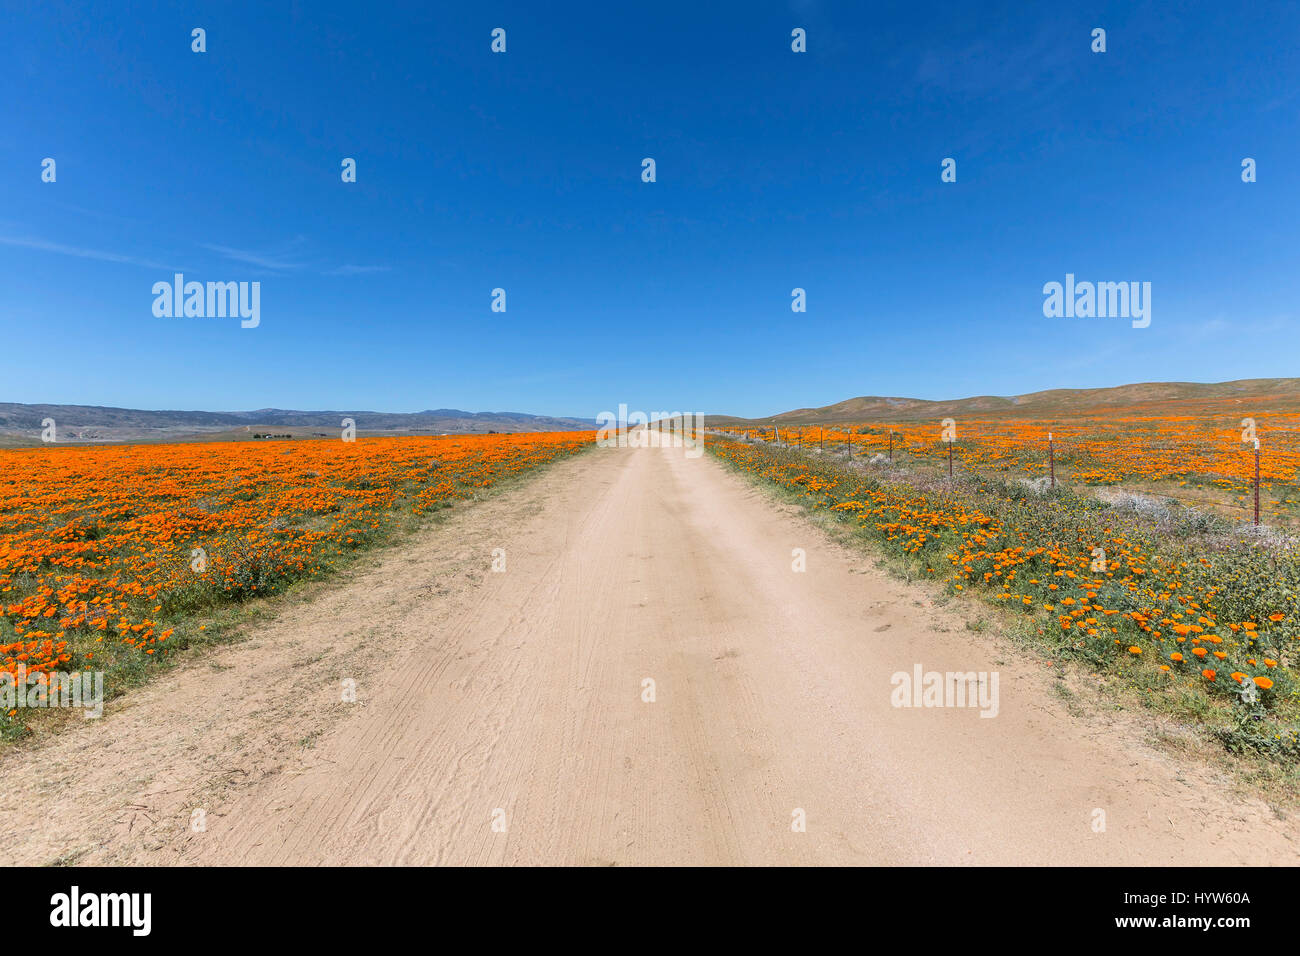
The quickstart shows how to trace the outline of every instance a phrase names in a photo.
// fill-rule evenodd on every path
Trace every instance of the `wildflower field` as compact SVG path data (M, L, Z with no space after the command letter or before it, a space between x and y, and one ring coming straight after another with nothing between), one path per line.
M0 452L0 671L35 673L84 669L105 671L110 694L194 639L207 627L199 621L218 606L276 593L294 580L322 575L351 554L377 542L402 525L509 478L591 446L594 435L586 432L307 441L44 447ZM0 731L21 729L22 717L15 712L0 716Z
M1149 699L1207 726L1232 750L1250 749L1294 762L1300 748L1300 555L1286 535L1270 540L1252 527L1175 502L1137 496L1106 500L1067 481L1052 488L1022 475L1037 474L1022 447L991 452L986 445L980 464L947 476L945 448L937 441L938 426L887 426L909 442L892 463L881 457L883 433L851 432L862 456L846 457L848 430L833 450L810 440L773 443L771 430L752 429L745 437L710 436L710 452L759 480L776 484L811 509L855 526L915 574L942 583L951 593L971 595L1002 608L1001 619L1050 651L1136 685ZM1143 475L1164 477L1171 463L1109 454L1108 466L1125 478L1133 461L1145 461ZM1181 435L1184 447L1213 446L1220 436ZM1277 472L1289 498L1291 472ZM1165 423L1160 431L1166 438L1177 434L1177 425ZM942 471L927 459L945 455Z
M1128 414L1054 420L955 421L956 439L951 445L954 471L1047 479L1053 469L1056 481L1083 487L1121 487L1143 490L1229 516L1253 516L1255 454L1252 442L1245 441L1242 416L1165 416ZM823 452L853 458L884 456L894 461L946 472L950 445L940 440L941 422L918 422L788 425L736 428L735 434ZM1259 441L1261 519L1284 525L1300 524L1300 415L1278 414L1248 419Z

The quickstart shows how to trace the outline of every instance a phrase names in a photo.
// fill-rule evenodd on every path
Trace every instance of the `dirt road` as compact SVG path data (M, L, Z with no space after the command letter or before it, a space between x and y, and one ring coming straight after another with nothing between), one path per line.
M4 759L0 857L7 862L533 864L1179 864L1300 862L1294 828L1257 801L1234 796L1214 773L1148 749L1134 720L1072 715L1052 691L1050 671L1022 659L996 635L969 633L952 609L935 607L923 589L893 580L713 459L656 448L591 451L499 496L456 510L447 522L380 556L371 566L254 626L251 641L217 649L130 696L104 716ZM980 707L895 707L892 674L922 671L997 674L996 716L982 717ZM490 571L494 547L505 550L505 572ZM356 703L342 701L344 680L356 681ZM806 552L806 571L795 571L794 548Z

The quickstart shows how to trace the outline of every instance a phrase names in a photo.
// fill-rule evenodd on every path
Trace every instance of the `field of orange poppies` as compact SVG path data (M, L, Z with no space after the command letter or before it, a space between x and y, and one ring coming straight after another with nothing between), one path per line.
M594 433L550 433L464 436L157 445L55 446L0 452L0 671L35 673L84 669L106 671L110 694L200 635L205 615L222 605L275 593L294 580L324 574L350 554L380 540L403 523L544 464L591 447ZM21 729L22 715L0 715L0 730Z
M954 471L1048 479L1053 470L1057 482L1088 487L1117 486L1150 492L1231 515L1253 518L1255 460L1254 441L1243 441L1243 435L1259 438L1261 520L1286 525L1300 522L1300 415L1275 414L1253 418L1205 414L1172 416L1118 415L1050 420L954 421L956 440L950 444ZM751 438L769 440L776 436L782 444L858 459L879 455L947 473L949 444L941 441L942 423L936 421L752 427L732 430Z
M777 485L808 507L857 526L858 532L893 554L917 575L942 583L953 595L973 595L1012 615L1001 619L1048 647L1054 659L1076 658L1092 668L1123 677L1190 716L1207 722L1234 749L1250 748L1292 759L1300 753L1296 719L1300 712L1300 556L1286 535L1264 536L1245 524L1153 495L1100 499L1069 466L1055 489L1033 479L1042 473L1028 438L1037 426L1024 424L1020 443L972 442L963 448L951 481L937 426L891 426L878 430L827 430L825 447L816 428L784 432L775 444L771 430L752 430L742 439L714 435L710 451L756 479ZM1129 437L1127 453L1095 436L1099 425L1078 425L1079 446L1088 456L1082 475L1092 477L1091 462L1100 461L1123 481L1195 480L1174 452L1144 455ZM1162 421L1149 434L1226 472L1235 467L1240 435L1188 429ZM1293 451L1276 450L1272 487L1283 501L1293 497ZM888 431L895 433L894 463L888 462ZM1225 449L1219 459L1210 458L1220 443ZM852 464L847 456L850 437L855 450ZM1240 470L1227 479L1241 483Z

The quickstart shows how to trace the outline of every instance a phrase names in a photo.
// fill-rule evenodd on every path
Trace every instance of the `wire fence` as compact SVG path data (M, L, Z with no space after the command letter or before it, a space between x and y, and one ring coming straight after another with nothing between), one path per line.
M1262 487L1274 492L1276 507L1300 503L1300 429L1281 428L1251 429L1221 428L1189 429L1178 435L1162 434L1150 427L1124 431L1116 424L1051 426L1041 429L1025 427L1012 431L963 426L960 438L954 420L945 419L937 430L931 424L823 426L819 425L773 425L709 430L719 434L762 440L790 447L842 455L851 460L866 457L892 462L923 462L947 469L948 473L1017 470L1048 479L1050 488L1064 482L1092 487L1131 486L1138 482L1178 482L1181 490L1189 481L1206 490L1204 496L1173 488L1159 488L1159 496L1201 507L1224 507L1223 494L1253 513L1254 524L1260 524ZM1156 427L1169 428L1169 423L1156 421Z

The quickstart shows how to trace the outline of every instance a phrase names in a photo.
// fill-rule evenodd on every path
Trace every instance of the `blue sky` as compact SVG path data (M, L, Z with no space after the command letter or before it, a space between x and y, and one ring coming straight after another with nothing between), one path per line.
M442 407L592 416L626 402L630 407L760 415L867 394L941 398L1158 380L1210 381L1300 374L1297 131L1300 114L1300 7L1294 4L887 4L853 2L352 4L314 3L11 3L0 15L0 317L0 400L188 409L335 408L405 411ZM261 281L261 326L250 330L229 319L154 317L151 286L178 271L197 281ZM1042 286L1071 272L1080 280L1152 282L1152 325L1142 330L1119 318L1044 318ZM957 159L957 183L940 183L942 158ZM340 181L342 157L357 159L357 183ZM1092 28L1107 29L1107 53L1090 52ZM807 313L790 312L792 288L807 289ZM507 53L490 52L492 28L507 30ZM191 28L207 30L207 53L191 52ZM1241 182L1242 158L1257 160L1258 183ZM642 157L656 158L657 183L641 182ZM793 28L806 29L808 53L790 51ZM57 160L57 182L41 182L42 158ZM507 312L490 311L494 287L507 290Z

